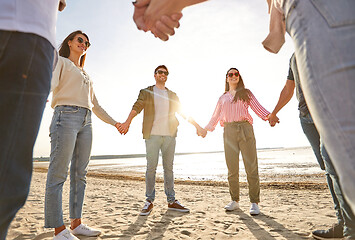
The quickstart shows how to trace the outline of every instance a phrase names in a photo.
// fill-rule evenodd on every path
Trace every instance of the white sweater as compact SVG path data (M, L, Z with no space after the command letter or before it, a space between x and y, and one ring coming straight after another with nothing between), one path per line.
M52 77L51 87L51 91L53 91L52 104L51 103L52 108L62 105L66 105L83 107L88 109L92 109L95 115L105 122L114 126L117 122L113 118L109 116L106 112L99 104L95 95L93 88L93 84L89 76L85 71L78 68L72 61L67 58L60 56Z

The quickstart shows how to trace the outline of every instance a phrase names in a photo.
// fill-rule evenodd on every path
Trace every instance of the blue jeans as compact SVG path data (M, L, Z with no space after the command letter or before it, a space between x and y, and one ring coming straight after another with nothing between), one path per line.
M337 214L338 220L340 224L344 224L344 236L348 236L355 237L355 217L351 210L351 209L344 196L340 185L339 178L335 170L331 160L323 144L322 145L321 152L324 160L326 172L330 179L327 178L329 188L334 189L334 195L332 194L333 199L335 204L335 209L337 210Z
M323 159L321 153L321 147L320 137L316 127L310 114L309 113L305 116L300 116L300 121L303 131L311 145L313 151L315 155L319 165L322 170L325 170L325 167Z
M301 83L309 109L322 139L332 160L335 169L338 174L343 192L354 213L355 209L355 114L355 96L354 92L355 86L354 78L355 74L355 0L286 0L284 8L286 20L286 29L293 40L295 48L295 52Z
M160 150L162 154L162 159L164 174L164 187L165 193L167 197L167 201L170 203L175 201L174 181L173 166L175 150L176 141L175 137L165 136L156 136L152 135L150 138L145 140L146 148L147 169L146 170L146 200L153 202L155 198L155 184L156 170L158 163L159 158L159 154Z
M0 31L0 145L0 240L5 239L9 225L17 212L24 204L28 195L32 173L32 160L33 148L37 135L46 101L50 88L50 82L52 73L53 57L54 50L51 44L45 39L34 34L5 31Z
M82 210L86 185L86 178L92 143L92 132L91 111L85 108L74 106L56 106L50 127L51 148L50 161L47 177L45 199L45 227L50 228L56 228L64 225L63 219L62 202L62 193L63 185L66 180L70 162L70 188L69 207L70 219L82 218Z
M336 214L339 224L343 224L344 222L340 205L338 200L338 196L335 191L334 187L338 186L333 181L332 174L334 175L333 171L330 171L328 166L326 169L326 162L331 162L330 158L325 149L324 144L321 143L321 140L318 132L312 118L309 113L304 116L300 116L300 120L302 128L306 136L310 143L314 153L320 166L322 170L326 170L326 178L329 189L334 203L334 207L336 211Z

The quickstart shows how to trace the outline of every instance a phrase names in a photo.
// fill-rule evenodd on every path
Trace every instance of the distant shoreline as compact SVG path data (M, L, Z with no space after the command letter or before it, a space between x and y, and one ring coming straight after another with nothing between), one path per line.
M90 160L114 159L131 158L140 158L145 157L145 154L123 154L121 155L97 155L91 156ZM300 147L287 147L267 148L258 148L257 151L277 151L284 150L289 149L287 150L296 149L303 149L310 148L310 146L302 146ZM196 152L175 153L175 155L185 155L204 154L221 153L225 152L222 150L220 151L198 152ZM42 162L49 161L49 157L48 156L46 157L34 157L33 160L35 162Z

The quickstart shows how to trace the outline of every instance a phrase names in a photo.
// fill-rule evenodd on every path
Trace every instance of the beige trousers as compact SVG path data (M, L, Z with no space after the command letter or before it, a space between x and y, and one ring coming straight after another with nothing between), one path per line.
M225 123L224 130L224 143L225 157L228 170L228 175L229 189L232 200L239 201L239 154L241 151L246 172L249 189L249 197L251 203L260 203L260 183L258 171L258 164L256 147L256 143L254 133L252 125L248 121L244 121L240 122Z

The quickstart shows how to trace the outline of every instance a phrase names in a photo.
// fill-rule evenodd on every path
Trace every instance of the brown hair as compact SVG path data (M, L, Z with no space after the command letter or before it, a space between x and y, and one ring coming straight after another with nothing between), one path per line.
M68 43L68 42L73 40L74 39L76 35L81 34L85 36L88 40L89 41L87 34L83 33L80 29L69 34L63 41L60 46L59 51L59 55L63 57L68 58L70 54L70 49ZM85 62L86 54L85 52L85 54L81 56L80 61L80 67L83 67Z
M164 65L160 65L157 67L156 68L154 71L154 74L156 74L156 73L159 68L164 68L169 74L169 72L166 66Z
M250 99L249 92L251 92L247 89L245 87L242 77L239 72L239 81L237 86L236 93L233 100L234 102L238 100L239 99L242 101L249 103ZM227 81L229 71L233 70L240 71L236 68L231 68L227 71L226 75L225 88L225 92L228 92L229 90L229 84Z

